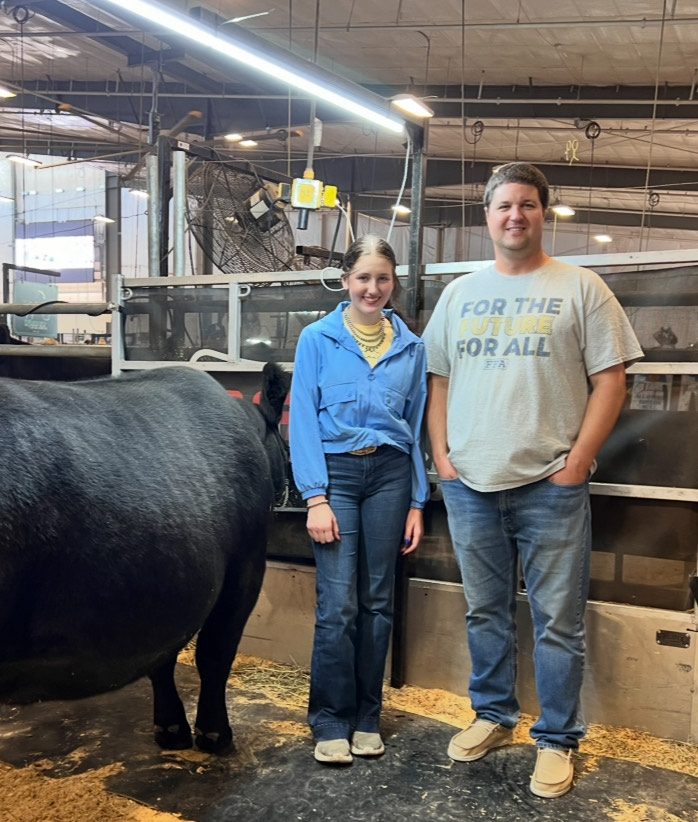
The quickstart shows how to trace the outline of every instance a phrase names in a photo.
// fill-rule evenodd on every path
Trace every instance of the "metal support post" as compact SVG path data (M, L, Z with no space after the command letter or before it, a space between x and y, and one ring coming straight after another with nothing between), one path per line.
M186 251L185 238L186 175L186 155L184 151L176 150L172 152L173 196L173 272L175 276L183 276L185 272Z
M418 326L424 302L424 286L421 278L422 264L422 218L424 197L425 165L425 128L406 122L406 127L411 139L412 185L412 211L410 225L408 267L405 307L407 314ZM405 680L406 615L407 610L408 564L401 556L396 564L394 615L392 636L391 683L394 687L401 687Z
M202 246L198 246L197 250L198 258L201 262L200 274L209 276L213 274L213 263L209 255L203 252L203 247L208 248L213 248L213 212L206 197L202 216L203 220L202 230L203 240ZM214 138L215 132L213 125L213 113L212 104L209 98L206 104L206 114L204 128L204 139L211 146Z
M106 256L104 273L106 285L105 297L108 302L113 300L118 288L117 280L121 267L121 187L119 175L107 173L106 178L106 216L115 222L106 227L105 246Z
M149 196L148 203L148 277L154 277L159 276L160 270L160 201L158 171L158 159L155 154L151 154L146 157L147 188Z
M159 247L160 251L159 270L150 276L168 276L169 228L169 203L171 195L171 176L172 154L171 143L169 137L160 135L157 140L157 170L159 202L160 202Z
M424 187L426 176L425 127L406 122L406 128L411 139L412 184L411 189L411 219L409 229L408 273L406 291L405 308L407 313L419 326L424 303L424 285L421 278L423 230L422 222L424 202Z

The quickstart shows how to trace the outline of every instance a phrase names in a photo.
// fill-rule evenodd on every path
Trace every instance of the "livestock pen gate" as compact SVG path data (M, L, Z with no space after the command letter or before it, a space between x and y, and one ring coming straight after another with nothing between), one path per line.
M698 515L698 250L566 258L601 272L626 310L645 351L645 359L627 369L627 399L619 423L599 457L599 467L592 483L593 539L591 597L587 613L588 659L582 700L587 721L631 727L676 740L698 742L698 609L695 605ZM258 388L262 365L271 358L291 369L298 335L305 326L333 308L340 298L337 270L227 275L123 279L113 320L112 364L114 372L186 363L212 373L229 391L252 398ZM421 549L404 564L393 648L393 680L465 694L468 676L462 588L451 547L437 477L431 472L433 495L425 510L426 535ZM270 562L262 595L252 616L241 648L245 653L308 666L314 621L314 571L299 498L293 496L277 513L269 547ZM530 618L523 589L518 596L521 661L518 687L523 710L536 713ZM486 263L429 264L424 271L425 310L418 320L423 327L445 283Z

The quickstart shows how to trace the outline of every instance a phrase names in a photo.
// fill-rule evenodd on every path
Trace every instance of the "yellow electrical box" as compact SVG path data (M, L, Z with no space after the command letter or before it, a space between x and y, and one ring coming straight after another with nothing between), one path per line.
M323 207L329 208L333 208L337 207L338 199L338 193L337 186L331 185L326 185L323 190L322 201Z
M294 208L315 209L319 209L322 205L323 183L319 180L297 178L293 180L291 191L291 204Z

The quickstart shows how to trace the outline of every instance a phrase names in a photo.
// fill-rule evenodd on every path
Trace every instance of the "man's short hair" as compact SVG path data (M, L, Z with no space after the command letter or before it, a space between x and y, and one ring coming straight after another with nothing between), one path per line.
M544 210L548 208L549 200L549 185L547 179L540 170L531 164L520 162L513 162L497 167L493 172L487 183L483 199L485 208L489 207L496 188L503 184L514 183L533 186L538 190L540 201Z

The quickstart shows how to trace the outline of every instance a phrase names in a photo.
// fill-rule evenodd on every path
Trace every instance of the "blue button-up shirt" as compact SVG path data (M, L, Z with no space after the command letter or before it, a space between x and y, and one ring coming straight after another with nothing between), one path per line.
M372 446L389 445L411 455L412 479L411 508L423 508L428 497L428 486L420 436L426 398L426 373L424 345L390 309L385 312L392 324L394 336L391 346L372 369L343 322L342 312L349 303L343 302L329 315L305 328L298 341L291 394L290 427L290 446L294 479L303 499L326 494L328 483L325 453L344 453Z

